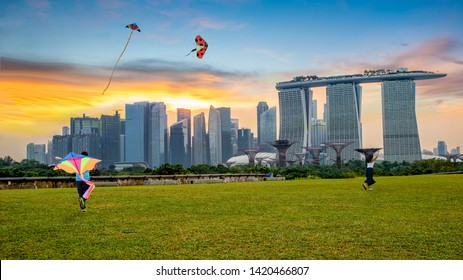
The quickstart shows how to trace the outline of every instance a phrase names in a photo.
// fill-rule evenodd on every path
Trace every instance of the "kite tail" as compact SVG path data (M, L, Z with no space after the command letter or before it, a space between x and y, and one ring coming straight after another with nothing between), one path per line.
M89 184L89 187L85 193L84 193L82 197L87 200L90 196L91 192L93 191L95 187L95 183L91 181L84 179L84 177L80 174L77 175L83 180L81 181L84 181L88 186Z
M113 75L118 63L125 51L128 45L130 40L133 33L133 30L131 31L125 46L122 51L118 59L115 64L113 69L108 83L105 89L103 90L102 94L103 96L105 92L108 88L111 82Z
M89 186L89 187L85 193L84 192L83 198L87 200L90 196L91 193L95 187L95 184L93 182L89 181L85 181Z

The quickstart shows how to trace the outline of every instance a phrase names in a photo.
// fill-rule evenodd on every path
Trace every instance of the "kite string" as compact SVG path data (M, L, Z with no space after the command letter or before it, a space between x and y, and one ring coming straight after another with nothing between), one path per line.
M113 75L118 63L125 51L128 45L134 30L131 31L125 46L122 51L118 59L115 64L113 69L108 83L106 87L102 93L103 96L105 92L108 88L111 82Z

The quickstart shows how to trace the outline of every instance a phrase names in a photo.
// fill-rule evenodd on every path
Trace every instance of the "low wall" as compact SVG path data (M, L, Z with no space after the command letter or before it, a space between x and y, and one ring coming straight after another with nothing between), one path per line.
M252 182L268 180L284 180L284 177L269 177L265 174L202 174L200 175L158 175L136 176L94 176L90 179L98 186L124 186L147 185L201 184L214 183L241 182ZM66 188L75 187L75 177L13 177L9 178L0 178L0 190L13 189L53 188Z

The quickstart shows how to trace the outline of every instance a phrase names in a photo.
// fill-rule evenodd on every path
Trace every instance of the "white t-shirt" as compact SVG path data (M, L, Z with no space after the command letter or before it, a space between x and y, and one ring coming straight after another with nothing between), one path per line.
M374 164L374 160L373 162L368 162L367 164L367 168L373 168Z

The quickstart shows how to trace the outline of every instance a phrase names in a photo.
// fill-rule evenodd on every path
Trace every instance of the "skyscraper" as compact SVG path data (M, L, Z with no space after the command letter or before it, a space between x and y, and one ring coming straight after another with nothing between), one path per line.
M239 123L239 119L231 119L231 137L233 152L233 156L236 156L238 153L238 135Z
M365 70L363 74L333 76L329 77L307 76L298 76L289 81L277 83L276 88L280 95L285 92L309 90L313 87L327 86L327 103L324 112L324 119L328 126L328 142L341 142L337 144L350 142L355 143L343 151L342 160L348 160L354 158L359 158L360 154L356 154L351 150L362 144L362 129L360 121L361 88L358 84L365 83L375 83L382 82L383 124L383 135L385 160L394 161L413 161L421 158L419 139L416 122L415 103L415 80L421 80L445 77L447 74L422 71L410 71L406 68L400 68L396 71L380 69L376 70ZM290 129L285 135L295 134L300 128L289 125ZM281 104L280 100L280 120L291 118L282 115ZM280 132L289 129L281 121ZM281 132L280 139L284 139Z
M53 149L52 150L52 154L51 158L53 159L58 156L59 157L63 157L67 155L68 153L72 151L72 136L70 135L60 136L62 135L54 135L52 139L52 145Z
M108 167L116 162L120 162L120 137L121 133L120 120L120 116L117 111L114 116L105 115L101 115L100 122L101 149L101 159L102 161L100 165L102 167Z
M311 133L312 147L319 147L323 144L321 143L327 142L327 127L326 123L323 120L319 119L314 122L313 121Z
M46 149L45 144L39 144L29 143L27 146L27 160L34 160L42 164L46 164Z
M220 112L221 126L222 156L222 160L225 162L233 156L233 151L231 139L231 108L227 107L216 108Z
M89 117L84 114L83 113L83 117L72 117L70 122L71 128L71 134L72 136L77 135L94 134L98 134L99 132L99 127L100 123L98 118ZM63 128L63 136L65 132Z
M146 100L142 102L137 102L133 104L125 104L126 118L125 149L125 160L128 162L148 162L148 145L147 141L148 129L148 120L147 122L149 104Z
M83 151L87 151L91 157L93 157L101 159L102 156L101 151L100 121L98 118L89 117L84 114L82 117L71 118L70 122L72 142L71 147L71 151L79 153Z
M346 143L353 142L347 149L343 149L341 153L341 160L349 160L353 158L357 158L360 159L360 154L352 149L363 147L362 146L361 123L361 85L352 83L336 84L328 84L326 88L326 94L328 114L327 129L328 133L327 137L328 142L333 143ZM336 155L332 148L327 151L331 159L335 159Z
M273 143L277 139L276 130L276 108L275 106L263 112L260 116L260 121L259 126L261 130L260 133L260 144L257 146L264 152L276 152L276 149L269 143Z
M149 140L148 149L148 163L150 167L158 167L165 163L169 161L168 129L167 120L166 105L162 102L153 102L149 104L148 131L148 142Z
M269 109L268 103L264 101L260 101L257 106L257 138L258 138L257 142L260 148L261 143L262 144L266 144L261 138L262 133L263 134L261 126L261 117L262 113L263 113Z
M222 163L222 138L221 119L220 112L215 108L211 105L210 107L208 125L209 153L210 151L210 164L214 166L218 165L218 164Z
M187 119L187 131L188 135L187 136L187 140L188 142L186 143L187 155L185 160L186 160L184 165L185 167L189 167L191 166L192 156L192 139L191 118L191 111L190 109L178 108L177 111L177 121L180 121L184 119Z
M304 152L303 147L311 145L309 129L311 122L311 112L313 91L309 88L291 88L278 91L279 103L280 125L279 140L286 140L296 143L287 150L287 160L295 160L296 158L293 154Z
M447 146L445 141L438 141L437 149L437 153L439 153L436 155L443 155L448 154L448 151Z
M248 150L252 149L253 145L252 146L253 140L253 134L251 133L251 129L245 128L240 128L242 129L238 129L238 154L242 154L240 155L246 154L241 150Z
M421 152L420 141L418 133L417 122L415 108L415 84L413 80L406 80L382 81L382 98L383 128L384 160L392 162L399 161L405 161L412 162L421 159Z
M173 124L170 128L170 158L169 162L172 164L180 164L185 167L187 167L187 160L188 130L188 124L189 118L185 118Z
M193 165L205 164L209 164L209 147L205 123L205 113L201 113L193 117L194 134L193 139Z

